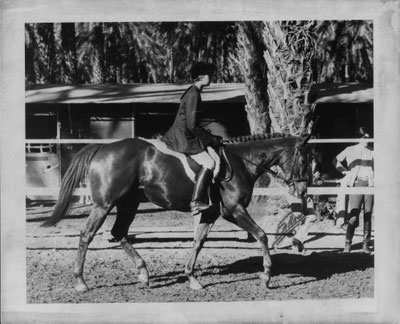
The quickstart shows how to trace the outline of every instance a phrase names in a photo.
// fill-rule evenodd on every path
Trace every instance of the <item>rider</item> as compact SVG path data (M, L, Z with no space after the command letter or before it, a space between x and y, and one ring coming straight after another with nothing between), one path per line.
M197 176L194 190L190 206L193 215L198 214L212 206L207 204L208 193L207 195L209 185L212 179L214 169L217 163L207 151L222 144L222 138L219 136L214 136L199 125L200 120L199 115L201 104L201 92L204 87L210 85L212 76L217 68L212 64L201 62L196 62L190 69L191 76L194 82L184 93L180 99L180 105L174 123L162 139L170 149L189 155L194 160L203 167Z

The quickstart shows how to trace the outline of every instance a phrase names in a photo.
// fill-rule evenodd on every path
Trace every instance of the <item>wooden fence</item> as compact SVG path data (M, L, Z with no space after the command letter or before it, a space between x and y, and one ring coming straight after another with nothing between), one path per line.
M360 188L348 187L308 187L308 195L327 195L350 194L374 194L375 191L373 187L364 187ZM120 139L61 139L28 139L25 141L27 146L41 144L53 144L57 145L66 144L104 144L117 141ZM26 196L47 196L56 197L58 196L59 188L50 187L40 188L26 187ZM283 196L287 195L287 188L255 188L252 195L259 196L265 195L270 196ZM309 141L309 143L318 144L341 143L357 143L361 141L369 142L373 142L373 139L337 139L313 139ZM74 195L89 195L89 190L86 188L79 188L75 190Z

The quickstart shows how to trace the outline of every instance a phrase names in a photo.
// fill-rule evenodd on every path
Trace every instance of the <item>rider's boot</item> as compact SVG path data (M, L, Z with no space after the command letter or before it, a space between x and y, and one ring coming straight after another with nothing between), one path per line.
M370 245L371 233L371 221L365 221L364 224L363 248L362 251L366 253L371 253L372 251L369 246Z
M203 167L197 176L197 178L190 205L191 211L193 215L195 215L211 207L211 205L207 204L208 198L208 188L210 183L212 179L213 174L212 170Z
M343 251L345 253L350 253L352 240L354 235L355 230L355 226L349 223L347 227L346 233L345 246L345 247Z

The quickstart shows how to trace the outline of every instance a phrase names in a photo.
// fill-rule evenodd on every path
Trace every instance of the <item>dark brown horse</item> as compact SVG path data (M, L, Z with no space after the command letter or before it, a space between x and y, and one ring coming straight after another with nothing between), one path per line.
M81 231L78 254L74 267L74 273L76 280L75 289L85 292L88 288L83 278L84 261L89 244L113 207L117 208L116 220L111 233L134 262L137 270L139 281L149 284L149 275L145 262L127 239L128 232L140 202L138 191L142 187L147 198L152 202L164 208L186 212L190 210L190 204L194 183L187 175L180 160L173 156L162 153L154 146L146 141L136 138L132 138L104 145L88 145L76 154L63 179L58 202L52 215L43 225L48 226L56 224L67 213L74 190L86 177L91 191L93 206L85 228ZM195 219L195 234L192 252L185 268L185 273L193 290L203 288L194 275L194 266L198 255L215 220L220 216L251 234L260 242L262 248L264 271L258 275L268 288L270 277L271 260L266 233L253 221L246 209L250 202L254 185L259 176L275 165L280 167L285 175L285 181L297 196L305 196L307 188L307 137L301 138L277 134L262 136L250 136L225 140L226 155L230 162L230 175L226 181L217 181L213 186L212 200L217 207L212 213L208 212Z

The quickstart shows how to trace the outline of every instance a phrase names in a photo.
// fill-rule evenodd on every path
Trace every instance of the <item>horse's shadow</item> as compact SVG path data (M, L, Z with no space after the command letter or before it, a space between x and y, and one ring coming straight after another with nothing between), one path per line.
M287 275L294 275L306 277L312 277L316 280L323 280L328 278L335 274L344 273L359 270L363 271L374 266L374 256L369 254L361 253L339 253L335 251L324 251L326 252L313 253L309 255L298 254L280 253L271 256L273 265L272 268L272 276ZM261 272L263 271L262 260L262 256L258 257L252 257L240 260L226 266L220 271L220 275L236 273L244 273L248 274Z
M306 282L324 280L335 274L350 272L359 270L362 271L374 267L374 256L369 254L355 252L351 253L340 253L336 251L326 251L324 252L312 253L309 255L300 254L278 253L271 256L273 265L272 270L272 276L275 277L282 275L290 277L304 277L309 279ZM201 271L201 277L212 275L251 274L256 274L263 271L263 260L261 256L256 256L239 260L229 264L207 267ZM159 283L167 279L172 280L168 283L160 284L163 286L185 281L181 272L174 271L163 275L153 277L154 281ZM215 286L224 282L216 282L205 285L207 286ZM273 289L282 288L282 286L274 286ZM304 284L305 282L293 284Z

